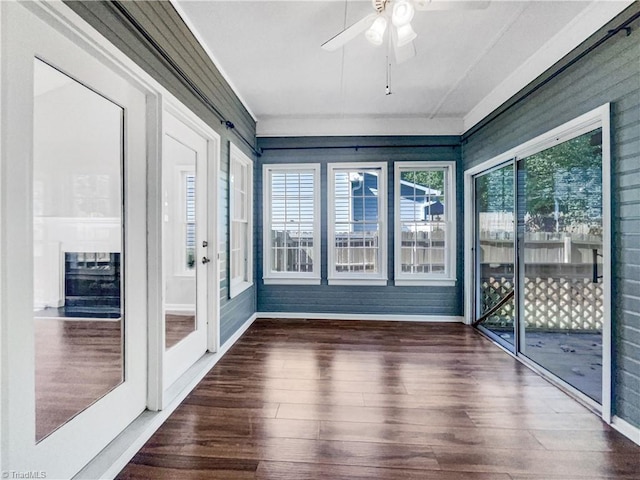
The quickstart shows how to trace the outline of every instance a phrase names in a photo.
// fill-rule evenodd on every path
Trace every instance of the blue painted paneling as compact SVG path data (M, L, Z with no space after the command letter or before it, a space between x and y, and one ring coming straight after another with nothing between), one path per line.
M262 281L263 254L262 249L262 191L261 168L255 171L255 192L259 213L256 223L258 231L256 265L258 273L258 312L303 312L312 313L421 315L458 316L463 314L462 285L462 265L457 270L458 284L453 287L397 287L393 285L394 190L393 185L394 161L460 161L460 138L456 136L441 137L356 137L258 138L258 146L264 149L260 164L321 163L321 200L322 248L321 261L322 285L308 286L264 285ZM328 286L327 281L327 163L352 163L375 162L387 162L387 190L388 211L384 214L388 227L388 285L379 287L365 286ZM376 217L377 203L374 196L362 198L355 209L357 219ZM377 176L366 174L363 183L353 186L355 194L371 192L377 188ZM457 239L458 255L462 255L462 198L459 194L457 211L458 225ZM357 145L361 148L338 148Z
M605 103L611 102L612 163L613 249L612 321L614 345L614 413L636 427L640 427L640 307L640 239L640 22L635 20L630 37L619 33L582 57L559 74L552 77L550 72L535 82L540 88L530 90L525 100L516 103L465 138L463 153L465 169L474 166ZM560 63L565 65L604 35L613 26L607 26ZM640 5L636 2L613 23L617 25L640 10Z
M224 302L221 306L220 343L223 344L256 312L256 290L255 285L235 297L231 300Z

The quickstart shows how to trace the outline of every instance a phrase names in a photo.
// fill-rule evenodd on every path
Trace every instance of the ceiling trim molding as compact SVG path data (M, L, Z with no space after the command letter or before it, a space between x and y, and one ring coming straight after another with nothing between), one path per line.
M352 116L346 117L281 117L276 116L272 117L263 117L257 122L256 133L257 137L295 137L318 136L354 136L421 135L461 135L463 131L463 119L449 117L445 118L409 117Z
M249 114L250 114L254 121L258 122L258 118L240 93L230 77L224 70L212 52L208 47L203 37L183 9L178 0L168 0L171 4L187 27L191 32L215 66L222 77L223 77Z
M463 130L466 132L503 104L577 47L588 38L633 3L633 0L613 1L602 1L594 0L568 25L548 41L525 63L513 72L484 98L464 117Z

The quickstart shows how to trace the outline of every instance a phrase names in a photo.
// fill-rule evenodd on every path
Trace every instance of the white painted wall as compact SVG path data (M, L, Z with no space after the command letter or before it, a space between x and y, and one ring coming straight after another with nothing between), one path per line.
M193 172L196 168L196 152L168 135L165 135L164 141L163 162L163 264L165 275L165 306L168 313L175 312L186 312L195 313L196 297L196 286L195 269L187 272L184 267L184 228L185 200L182 182L183 173L189 171Z
M121 108L42 62L35 60L33 209L34 215L34 303L36 308L47 306L61 306L64 301L64 252L121 252L121 204L122 132L123 112Z

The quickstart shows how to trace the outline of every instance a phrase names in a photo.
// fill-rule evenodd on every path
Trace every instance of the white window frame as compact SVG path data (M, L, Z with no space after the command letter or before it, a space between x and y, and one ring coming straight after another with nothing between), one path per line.
M253 161L237 147L230 143L229 193L229 286L229 296L232 298L238 295L253 285ZM247 224L246 230L247 234L246 242L245 265L244 274L237 275L232 278L233 266L233 250L234 240L233 225L234 221L241 221ZM233 166L235 162L246 168L247 175L246 208L246 219L240 219L236 220L235 189L235 180L233 176Z
M328 285L357 285L386 286L388 281L387 272L388 255L387 250L387 225L388 221L387 200L388 191L387 176L388 162L368 162L366 163L329 163L327 167L328 186L327 215L328 269ZM336 272L335 265L336 250L335 243L335 172L342 170L374 170L379 168L380 174L378 181L378 208L379 216L378 220L379 230L378 261L379 273L341 272Z
M299 164L271 164L263 165L263 175L262 179L263 191L263 278L264 284L302 284L319 285L321 281L321 215L320 206L321 202L320 169L320 164ZM272 200L271 181L273 173L313 173L314 200L313 213L314 217L313 224L313 272L281 272L273 271L271 267L273 263L271 240L270 232L272 227L271 218Z
M457 234L456 225L456 165L454 161L426 161L424 162L396 162L394 168L394 229L394 267L395 272L394 283L397 286L456 286L456 238ZM402 272L401 255L402 234L401 209L401 172L408 171L430 170L431 169L445 170L445 199L444 203L446 224L445 243L445 274L423 273L412 273Z

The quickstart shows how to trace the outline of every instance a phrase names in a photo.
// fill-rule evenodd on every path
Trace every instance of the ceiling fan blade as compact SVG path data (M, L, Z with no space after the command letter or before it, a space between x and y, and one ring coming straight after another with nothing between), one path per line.
M416 55L416 51L414 42L412 41L402 46L398 46L398 39L397 30L393 29L392 37L392 41L394 53L396 64L400 64L412 58Z
M366 30L371 26L378 15L377 13L372 13L347 28L333 37L322 45L321 48L328 51L334 51L340 48Z
M490 1L488 0L484 1L480 0L415 0L414 3L416 10L430 10L434 11L439 10L479 10L488 8Z

